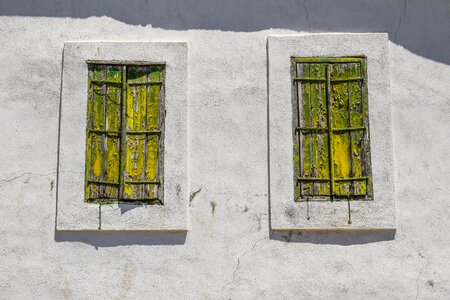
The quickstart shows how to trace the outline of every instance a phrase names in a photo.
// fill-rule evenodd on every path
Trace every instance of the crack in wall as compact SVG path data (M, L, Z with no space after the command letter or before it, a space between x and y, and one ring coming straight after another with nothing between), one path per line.
M48 176L54 174L56 174L56 171L51 171L53 172L45 173L40 173L26 172L8 179L0 179L0 184L7 183L9 183L23 177L27 175L32 176L36 176L43 177Z
M416 295L415 299L417 300L419 295L420 291L419 279L421 278L423 271L423 267L422 267L420 272L416 280Z
M53 0L53 3L57 6L60 17L64 16L63 15L62 12L62 8L61 3L55 0Z
M397 42L397 36L399 32L403 18L406 17L407 1L408 0L404 0L403 14L401 15L400 16L399 21L396 32L395 31L394 41Z
M233 272L232 279L223 286L221 290L223 291L225 287L234 283L235 282L238 271L240 269L241 259L248 254L253 251L254 251L255 248L261 241L266 240L270 240L272 237L274 233L275 232L272 232L269 237L265 237L260 239L256 241L255 242L251 248L243 253L242 255L238 257L236 266L234 271Z
M306 11L306 20L308 24L308 31L310 32L311 30L311 26L309 18L309 11L306 5L306 1L308 0L304 0L303 5L303 6Z

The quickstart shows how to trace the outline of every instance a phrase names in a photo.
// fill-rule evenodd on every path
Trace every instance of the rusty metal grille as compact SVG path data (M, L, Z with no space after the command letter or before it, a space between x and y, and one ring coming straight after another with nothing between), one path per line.
M343 57L339 58L291 58L293 85L293 125L294 157L294 193L295 201L347 200L373 200L373 194L371 174L367 85L367 66L365 57Z
M163 204L163 165L164 143L164 78L165 66L152 64L147 65L141 63L128 65L88 62L88 98L86 140L86 169L85 198L88 203L112 203L116 202L158 204Z

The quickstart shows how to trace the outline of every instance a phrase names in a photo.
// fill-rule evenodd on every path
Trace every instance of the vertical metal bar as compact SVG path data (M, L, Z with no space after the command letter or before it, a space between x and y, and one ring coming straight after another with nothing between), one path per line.
M118 200L121 200L123 198L124 182L124 176L125 178L124 169L125 155L126 133L126 106L127 96L126 98L127 92L127 67L122 65L122 85L120 107L120 129L119 127L120 134L119 160L120 171L119 172L119 182L120 184L118 194Z
M348 224L352 224L351 215L350 199L350 197L349 195L347 199L348 203Z
M362 102L363 121L364 125L367 129L363 133L364 138L363 140L361 154L362 154L361 159L363 162L364 168L364 172L361 175L369 178L366 181L366 195L373 197L373 186L371 164L370 147L369 143L370 135L369 112L369 106L367 86L368 84L367 59L362 59L361 64L362 70L361 70L363 81L361 91L363 93ZM366 152L366 148L369 148L369 152Z
M295 102L296 110L296 115L294 116L296 119L295 124L296 128L301 126L301 117L300 109L301 109L300 105L299 88L299 84L304 84L299 82L294 82L294 87L296 103ZM294 129L294 134L297 141L298 166L297 167L298 173L294 177L298 177L302 176L302 162L301 139L301 131ZM293 194L301 198L303 182L299 181L295 178L295 185L299 185L298 188L298 195ZM298 70L298 63L291 61L293 69L294 77L299 77ZM295 201L298 199L294 199Z
M86 148L85 171L85 202L89 199L91 195L91 186L89 182L91 178L91 174L92 152L91 145L88 143L91 142L92 143L90 136L90 132L92 124L92 120L91 103L93 100L93 85L91 79L92 73L91 69L93 65L88 65L88 94L87 113L86 140ZM90 156L90 165L88 162L87 156Z
M309 144L310 148L309 150L310 156L310 176L314 176L315 174L313 173L314 167L314 156L313 138L313 134L312 130L309 134L309 138L310 140ZM309 109L309 118L308 123L309 121L309 126L313 127L313 115L312 117L313 111L313 106L311 100L311 82L307 82L308 88L308 95L309 101L308 99ZM313 198L315 195L314 186L315 188L315 183L313 180L311 188L312 196ZM311 63L309 63L308 66L308 72L307 76L310 77L311 75Z
M106 162L107 142L106 133L101 133L102 139L101 143L102 161L102 173L101 180L107 180L106 176ZM103 118L104 116L103 124L105 131L107 128L107 106L106 102L107 94L107 88L108 88L106 83L103 83L102 86L103 109ZM107 65L103 67L103 71L102 73L103 79L106 79L108 70L108 69ZM106 193L107 187L104 185L101 186L102 191L101 196L103 197L107 197Z
M102 201L103 200L99 199L99 208L98 213L99 211L98 220L98 230L101 230L102 220L101 221L102 206L101 207L102 203Z
M334 196L334 178L333 163L332 140L333 142L332 136L331 111L331 98L330 100L331 94L331 64L327 64L326 73L326 85L327 83L326 91L327 91L326 95L327 109L328 136L329 144L328 142L329 150L329 163L330 183L330 199L333 200Z
M349 142L349 147L348 151L350 167L350 178L354 178L353 164L352 145L353 147L352 140L352 130L347 131ZM348 107L347 108L348 128L352 128L351 119L351 114L350 109L351 105L351 101L350 96L351 98L350 85L351 83L347 82L347 103ZM353 179L350 183L349 191L349 195L354 195L354 183ZM347 72L346 77L349 77L348 72L349 74L350 64L347 64Z
M148 157L148 141L149 135L145 134L144 137L144 153L143 174L143 179L145 180L149 180L146 173ZM149 130L148 125L147 118L148 120L148 109L147 111L149 101L150 89L150 84L146 84L146 93L145 106L144 104L145 109L144 126L143 130ZM149 196L149 186L151 185L144 184L143 186L142 184L141 195L142 199L146 199L148 194ZM149 82L151 79L149 75L151 71L151 67L145 67L144 69L146 74L145 77L145 82Z
M310 210L309 203L309 199L308 197L306 201L307 205L307 220L310 220Z
M166 69L164 64L159 67L160 73L159 78L162 83L159 90L158 99L158 129L162 133L157 137L158 145L157 178L161 183L158 187L157 192L157 196L160 201L164 201L164 148L165 126L165 74Z

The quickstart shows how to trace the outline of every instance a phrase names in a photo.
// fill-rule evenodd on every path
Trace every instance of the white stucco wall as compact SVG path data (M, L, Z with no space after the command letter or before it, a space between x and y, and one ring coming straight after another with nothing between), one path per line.
M343 6L327 9L307 1L277 6L271 1L262 1L251 10L247 5L231 1L234 8L208 4L164 8L163 17L145 18L145 3L141 1L136 6L98 4L91 14L86 14L90 4L69 5L56 1L29 2L25 1L0 1L0 49L0 270L0 299L121 299L125 298L178 299L291 299L295 298L380 299L444 299L450 297L450 220L450 162L448 137L450 132L450 37L445 33L450 27L450 4L444 1L431 1L425 6L418 1L387 1L377 6L370 2L343 1ZM310 29L314 31L389 32L389 41L391 80L397 223L395 238L391 232L339 233L273 233L269 227L269 214L267 154L267 35L295 34ZM188 150L189 178L189 229L187 233L137 233L55 232L55 190L62 49L64 42L69 41L159 41L184 40L188 42L189 129ZM351 7L351 19L342 18Z

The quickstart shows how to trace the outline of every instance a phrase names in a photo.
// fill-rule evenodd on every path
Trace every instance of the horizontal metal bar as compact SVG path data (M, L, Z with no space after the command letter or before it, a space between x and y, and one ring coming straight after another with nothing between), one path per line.
M117 186L121 184L117 182L108 181L94 180L86 180L90 183L98 184L111 185L117 185Z
M358 56L346 57L291 57L291 60L298 63L359 63L363 61L366 57L363 55L356 55Z
M149 130L147 131L129 131L125 133L131 135L152 134L159 134L162 132L159 130ZM89 132L96 133L115 134L119 134L122 132L118 131L105 130L97 129L90 129Z
M163 83L162 81L153 81L137 82L132 82L128 81L127 84L130 85L159 85Z
M90 82L94 83L107 84L117 84L121 85L123 83L120 81L107 80L97 79L90 79Z
M326 78L304 78L298 77L293 79L295 80L293 81L300 82L326 82ZM362 81L365 79L362 77L349 77L351 78L334 79L330 79L331 84L332 83L339 82L358 81Z
M349 78L333 79L329 80L332 82L330 83L340 82L357 81L364 81L364 78L362 77L349 77Z
M313 131L317 132L324 131L328 131L328 128L309 127L296 127L296 130L299 131Z
M158 184L159 186L160 182L160 181L143 180L137 181L133 181L125 180L125 183L128 184Z
M303 81L301 82L305 81L320 82L326 82L326 78L302 78L298 77L293 79L295 80L293 81Z
M348 178L334 179L335 182L339 182L354 181L364 181L369 179L369 177L351 177L353 178Z
M367 130L367 127L350 127L346 128L334 128L333 127L332 132L341 132L356 131Z
M352 200L353 197L353 200L360 198L366 197L368 195L364 194L334 194L333 197L336 197L338 198L336 199L345 199Z
M161 200L157 198L139 199L126 199L120 198L122 199L114 198L102 198L99 197L95 198L89 198L85 201L88 203L93 204L103 203L101 204L128 204L133 205L131 204L139 205L143 204L152 205L156 204L161 205L163 204Z
M298 177L297 181L317 181L328 182L331 180L328 178L318 178L302 177Z
M120 131L114 131L106 130L90 129L91 130L87 130L92 133L97 133L112 134L120 134Z
M162 132L159 130L149 130L147 131L127 131L126 134L130 135L134 135L151 134L159 134Z
M155 200L161 201L157 198L146 198L142 199L132 198L122 198L118 201L128 202L129 201L157 201Z
M157 205L155 204L162 205L163 205L163 203L160 199L156 198L140 199L125 199L123 198L118 201L118 204L134 204L139 205L144 204Z
M339 194L333 194L333 199L329 198L332 196L327 194L328 195L302 195L300 199L299 197L296 201L297 202L307 202L305 201L313 202L334 201L352 200L355 201L372 201L373 199L374 198L370 198L367 194L351 194L347 195Z
M350 177L352 178L348 178L334 179L334 182L338 182L355 181L362 181L367 180L370 178L368 177ZM298 177L297 181L321 181L325 182L326 181L330 181L330 179L328 178L321 178L303 177Z
M128 61L108 60L86 60L87 65L88 64L109 65L131 66L161 66L165 65L165 61L160 62L156 62L136 61Z

